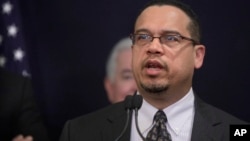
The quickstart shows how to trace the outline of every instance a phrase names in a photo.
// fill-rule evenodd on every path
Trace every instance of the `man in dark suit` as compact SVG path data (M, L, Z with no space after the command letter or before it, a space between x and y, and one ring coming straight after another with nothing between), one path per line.
M139 111L129 115L129 124L121 138L119 137L126 123L126 112L125 107L137 107L128 101L123 102L112 105L98 111L75 119L67 122L61 136L61 141L79 141L83 140L90 141L112 141L116 140L125 141L136 141L142 140L151 141L229 141L229 124L243 124L244 122L200 100L194 93L192 86L192 80L195 69L199 69L202 65L205 54L205 46L200 43L200 33L199 24L195 13L186 4L173 0L155 0L148 3L139 14L136 20L133 34L130 35L133 42L132 49L132 66L133 74L137 84L138 90L137 95L143 96L143 101Z
M33 141L49 141L48 136L39 111L36 106L35 100L33 96L31 84L29 79L13 73L4 70L0 67L0 141Z

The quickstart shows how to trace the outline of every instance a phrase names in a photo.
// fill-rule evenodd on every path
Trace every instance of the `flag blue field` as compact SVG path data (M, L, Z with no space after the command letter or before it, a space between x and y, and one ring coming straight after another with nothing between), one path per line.
M18 1L16 0L2 0L0 4L1 4L0 19L0 67L2 67L10 71L20 74L24 76L31 76L29 67L28 62L27 47L26 49L22 27L22 22Z

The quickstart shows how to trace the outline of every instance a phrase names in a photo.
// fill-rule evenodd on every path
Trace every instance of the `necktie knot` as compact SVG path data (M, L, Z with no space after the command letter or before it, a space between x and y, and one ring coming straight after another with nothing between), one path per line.
M161 110L158 110L154 117L154 121L156 122L160 122L165 123L167 122L167 118L165 113Z
M167 130L166 124L167 120L166 114L161 110L157 111L157 112L154 117L154 121L155 123L151 130L149 132L147 136L147 141L172 141L171 136Z

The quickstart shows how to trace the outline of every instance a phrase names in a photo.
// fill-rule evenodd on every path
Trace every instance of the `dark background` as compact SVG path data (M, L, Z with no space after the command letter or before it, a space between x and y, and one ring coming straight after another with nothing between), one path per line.
M53 140L58 140L58 137L66 120L94 111L109 104L106 97L103 85L103 80L105 73L105 67L106 59L113 45L120 39L128 35L132 32L135 17L138 10L148 0L111 0L95 1L73 0L21 0L20 2L25 32L29 58L36 97L50 134ZM250 77L250 61L249 57L250 53L250 48L249 44L250 36L250 15L249 2L246 0L211 0L207 1L195 0L186 0L193 8L200 17L203 33L202 43L207 47L204 65L202 69L198 70L194 79L194 89L199 96L206 101L244 120L250 122L250 98L248 89Z

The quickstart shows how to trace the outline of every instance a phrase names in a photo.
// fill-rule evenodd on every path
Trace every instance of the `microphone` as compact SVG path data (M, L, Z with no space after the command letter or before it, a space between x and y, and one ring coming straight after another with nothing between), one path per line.
M140 95L134 95L133 102L132 106L133 104L133 109L135 109L135 121L137 132L138 132L140 136L143 141L147 141L146 140L143 136L139 128L138 123L138 110L139 110L141 106L143 101L142 100L142 96Z
M119 141L120 139L124 134L128 126L130 115L131 112L130 112L133 108L134 107L132 101L133 103L133 96L129 95L127 97L126 95L125 102L125 109L127 113L127 115L125 125L121 133L115 140L115 141Z
M133 110L135 110L135 121L137 132L138 132L140 136L143 141L147 141L146 140L143 136L139 128L138 123L138 111L142 105L142 97L141 95L137 95L135 91L135 93L132 97L131 95L126 96L124 103L125 103L125 109L127 113L127 115L125 125L121 133L115 140L115 141L119 141L126 131L129 123L130 114L131 115Z

